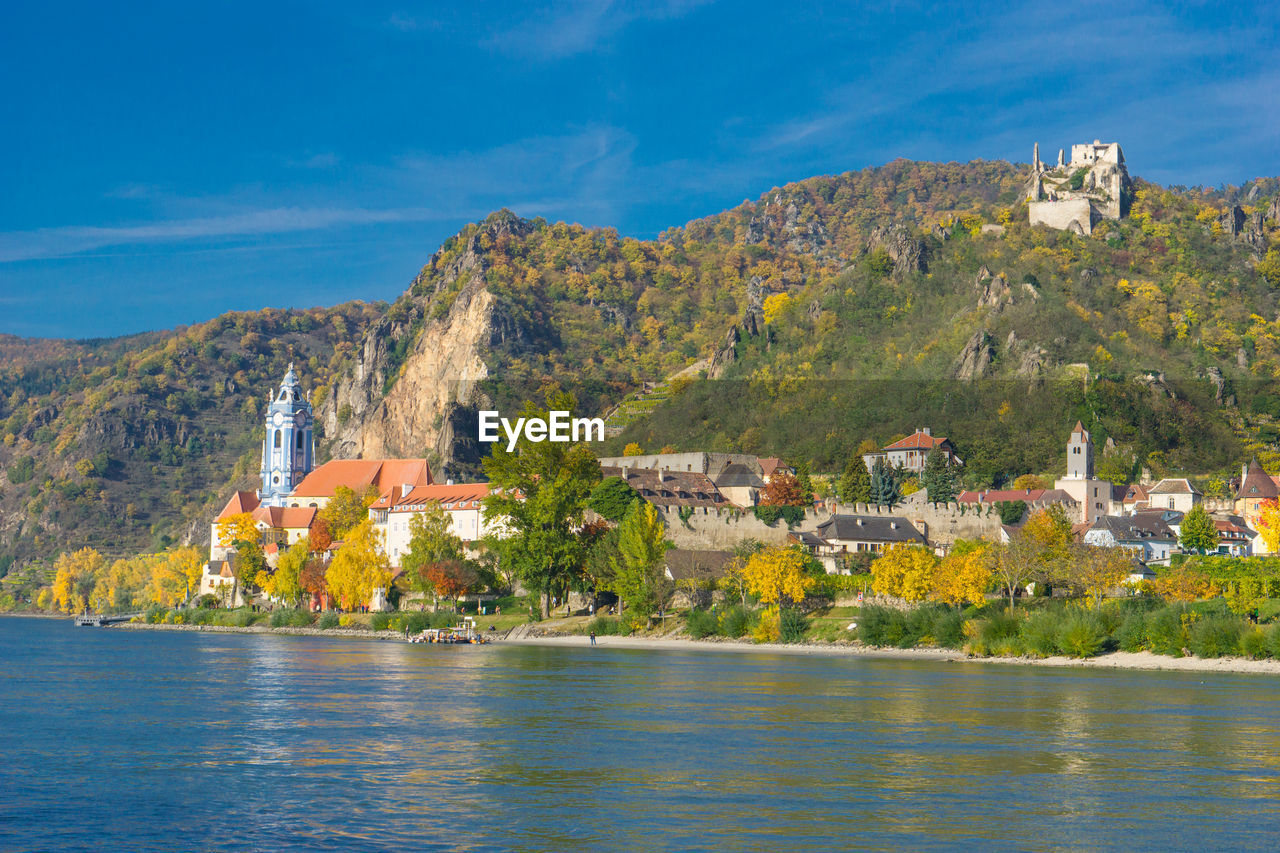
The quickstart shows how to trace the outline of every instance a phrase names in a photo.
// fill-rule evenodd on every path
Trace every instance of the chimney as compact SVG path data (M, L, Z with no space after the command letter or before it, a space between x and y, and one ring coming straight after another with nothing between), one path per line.
M452 478L447 478L446 481L446 486L450 486L454 485L454 482Z
M919 431L927 436L931 435L931 427L922 427Z

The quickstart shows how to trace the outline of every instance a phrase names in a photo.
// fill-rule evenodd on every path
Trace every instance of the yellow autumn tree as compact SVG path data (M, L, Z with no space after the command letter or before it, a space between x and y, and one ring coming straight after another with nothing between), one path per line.
M1280 504L1275 500L1270 500L1265 502L1259 507L1258 530L1264 541L1269 553L1277 553L1280 549Z
M879 594L895 597L914 602L923 600L932 590L934 573L938 561L933 553L922 547L913 545L896 544L890 546L871 564L872 590Z
M75 552L62 554L54 563L55 578L52 586L54 607L70 614L82 612L88 607L89 597L93 589L96 575L107 567L105 559L99 552L91 548L84 548Z
M623 455L627 457L643 456L643 449L637 442L630 442L623 448Z
M151 598L155 603L165 606L172 606L186 601L198 587L205 563L204 554L195 546L185 546L168 551L156 558L151 564Z
M797 549L789 547L770 547L757 552L746 561L741 570L746 589L763 603L770 606L802 602L814 579L807 573L807 557Z
M1085 545L1078 545L1071 548L1067 562L1067 580L1084 593L1090 607L1096 607L1109 590L1121 587L1132 570L1132 556L1126 549L1101 547Z
M238 542L248 542L257 543L261 538L251 513L245 512L228 516L217 520L215 524L217 539L219 546L225 548L231 548Z
M933 583L929 598L956 606L981 603L991 583L993 577L985 543L972 548L957 548L937 564L933 574Z
M391 580L391 571L389 561L381 546L381 538L371 519L366 519L349 530L343 543L326 572L326 582L332 597L341 604L344 609L351 609L367 604L375 588L387 588Z
M1216 597L1221 589L1206 575L1184 564L1167 570L1158 575L1152 582L1153 593L1168 601L1188 602Z
M95 574L89 600L90 609L98 613L117 612L140 609L149 601L148 587L151 577L151 564L159 559L154 555L142 555L129 558L122 558L98 570Z

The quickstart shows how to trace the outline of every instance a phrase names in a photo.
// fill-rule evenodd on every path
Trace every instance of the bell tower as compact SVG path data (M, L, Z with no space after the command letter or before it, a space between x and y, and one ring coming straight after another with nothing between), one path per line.
M262 486L258 494L263 506L284 506L286 499L298 484L314 468L313 409L303 393L292 362L279 388L267 409L261 471Z
M1079 420L1068 441L1067 479L1080 480L1094 480L1094 449L1089 433L1084 429L1082 424Z

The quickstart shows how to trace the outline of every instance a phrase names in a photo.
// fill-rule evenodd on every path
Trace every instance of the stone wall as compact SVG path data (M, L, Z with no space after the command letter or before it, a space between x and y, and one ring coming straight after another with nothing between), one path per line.
M761 521L749 510L697 508L687 520L682 519L677 508L659 508L667 528L667 535L677 548L727 550L751 538L770 545L785 545L789 533L814 530L834 513L905 518L913 524L932 545L948 547L958 539L998 538L1001 522L996 506L958 503L903 505L892 508L858 503L838 505L822 510L809 510L800 524L789 528L783 519L770 526ZM1028 503L1028 513L1039 507L1035 504Z
M1073 222L1078 222L1083 233L1091 233L1092 222L1091 215L1091 205L1088 199L1079 198L1051 201L1029 201L1029 221L1032 226L1039 224L1061 230L1068 229Z

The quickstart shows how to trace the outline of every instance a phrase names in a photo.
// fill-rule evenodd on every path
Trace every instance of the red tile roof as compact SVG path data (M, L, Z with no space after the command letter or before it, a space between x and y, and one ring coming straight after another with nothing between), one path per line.
M254 520L266 523L273 529L309 529L314 521L318 510L312 507L276 507L260 506L253 513Z
M1066 491L1055 489L1015 489L1009 490L964 491L957 497L956 501L970 503L992 503L1008 501L1043 502L1077 502Z
M1255 457L1247 469L1245 478L1239 490L1238 499L1270 499L1280 496L1280 490L1277 486L1276 480L1267 474Z
M254 491L236 491L215 519L220 520L235 515L253 511L259 507L259 499Z
M443 484L420 486L405 494L400 494L398 487L394 487L378 499L371 507L377 509L390 509L394 511L404 511L431 502L446 504L466 504L465 508L478 508L479 504L491 491L488 483L471 483L469 484Z
M883 448L884 451L899 450L922 449L929 450L948 441L946 437L933 436L922 431L918 430L913 434L888 445Z
M315 469L302 480L294 491L292 497L331 497L339 486L345 486L359 493L371 485L384 494L394 486L429 486L433 481L426 459L372 459L368 460L333 460Z

